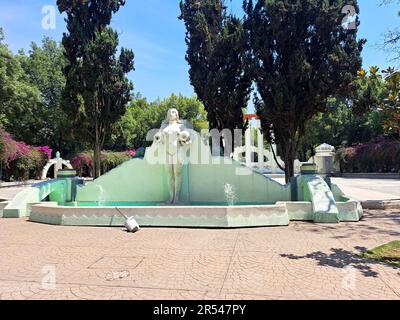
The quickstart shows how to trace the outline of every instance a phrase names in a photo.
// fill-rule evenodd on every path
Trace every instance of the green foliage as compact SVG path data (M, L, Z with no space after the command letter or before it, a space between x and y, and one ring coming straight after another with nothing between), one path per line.
M117 167L132 158L128 152L121 152L101 151L101 171L103 174ZM93 163L94 163L93 156L93 152L84 152L79 154L72 159L71 163L74 168L78 172L79 176L93 177L94 168Z
M184 21L187 32L186 33L187 52L186 59L190 66L189 74L191 83L197 95L204 105L207 112L210 129L217 129L221 131L227 129L243 128L243 108L246 108L250 96L252 79L246 67L248 63L248 57L246 53L246 37L241 19L227 14L224 0L186 0L180 2L181 14L180 19Z
M181 95L177 95L173 94L166 99L149 102L138 94L129 104L125 115L113 127L113 131L110 144L107 148L111 148L115 150L126 150L128 149L149 146L150 142L146 141L146 136L150 130L159 128L161 123L165 120L168 109L175 108L179 110L181 118L187 120L192 123L196 131L200 131L207 128L206 113L202 103L195 97L188 98Z
M387 117L384 123L384 127L387 133L391 135L395 138L400 139L400 73L395 71L391 68L383 72L387 75L385 84L386 90L386 96L381 106L381 110Z
M386 94L385 86L385 82L380 72L378 67L373 66L369 68L369 73L362 69L357 73L357 77L352 84L353 89L352 92L353 110L357 115L361 115L373 109L377 108L384 98Z
M379 261L390 264L396 266L400 266L400 241L393 241L391 242L383 245L368 251L365 253L361 254L361 257L368 259L371 259Z
M385 134L382 124L387 117L375 107L366 112L361 115L356 115L349 101L332 97L328 101L328 107L326 112L315 115L307 124L303 135L300 140L298 154L298 158L303 161L308 161L309 158L315 154L315 148L322 143L327 143L338 148L343 147L351 146L355 144L368 142Z
M382 115L382 125L386 134L398 139L400 138L400 104L399 100L400 94L400 74L392 68L389 68L380 72L378 67L371 67L369 73L363 70L361 70L358 74L357 80L353 84L356 89L354 92L354 107L357 114L364 114L372 110L378 110Z
M32 177L36 179L40 178L41 171L47 162L47 158L43 157L45 156L37 150L33 149L29 154L25 154L12 164L10 168L10 171L13 177L18 180L27 180Z
M62 103L62 95L65 85L65 78L63 71L66 64L63 48L55 41L45 37L40 48L36 43L32 43L31 48L27 56L23 55L21 57L23 67L31 83L39 89L41 96L41 101L35 106L31 123L30 130L21 138L31 144L39 145L44 144L51 146L53 149L58 150L65 154L71 153L79 144L69 136L72 126L64 109Z
M19 139L26 136L28 132L32 133L30 129L35 107L41 100L39 89L35 85L30 82L30 79L23 67L23 60L21 55L14 55L3 42L4 36L1 32L0 39L0 70L0 125L15 135Z
M300 138L304 132L306 124L317 114L326 110L327 100L330 96L348 96L350 84L356 76L362 65L360 53L365 40L357 41L357 30L345 30L340 23L345 16L340 13L344 5L353 5L359 13L357 1L334 0L330 1L312 0L306 1L288 0L258 1L246 0L243 5L246 13L245 27L248 32L253 61L253 73L259 95L255 100L256 110L262 121L264 131L268 140L279 145L286 165L285 169L287 181L294 173L293 162L295 158Z
M4 44L0 44L0 80L1 84L0 91L0 123L18 139L33 145L47 144L54 149L59 150L64 154L71 154L79 144L68 136L72 126L63 109L61 102L61 97L65 84L65 78L63 74L65 63L62 47L50 38L44 38L40 47L33 42L27 55L22 50L16 55L12 54Z
M73 123L81 130L78 135L85 142L92 144L94 149L94 177L100 177L100 154L112 126L125 113L126 105L130 101L133 84L126 78L126 74L134 69L133 63L134 55L132 51L122 48L119 57L116 57L117 49L119 44L117 32L109 27L112 16L125 4L125 0L95 0L84 2L72 0L58 0L57 4L61 13L66 13L68 33L63 35L63 43L65 50L65 55L68 62L65 69L66 83L64 94L64 103Z
M0 127L0 170L0 180L4 179L5 181L16 180L27 180L30 178L40 178L41 170L45 165L49 158L47 151L51 153L51 149L48 147L33 147L26 144L24 142L16 141L10 134Z

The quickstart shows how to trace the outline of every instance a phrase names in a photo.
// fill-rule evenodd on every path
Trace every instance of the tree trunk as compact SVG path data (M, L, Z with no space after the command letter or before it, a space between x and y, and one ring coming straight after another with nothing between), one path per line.
M293 154L289 154L287 157L287 162L285 168L285 173L286 183L288 183L290 182L292 177L294 177L295 172L294 171L294 164L295 158Z
M294 168L294 164L296 152L296 147L295 139L290 139L287 143L284 148L285 169L285 177L286 183L289 183L291 179L295 175Z
M101 151L100 132L98 123L96 123L95 134L94 154L93 157L93 174L95 180L101 176Z

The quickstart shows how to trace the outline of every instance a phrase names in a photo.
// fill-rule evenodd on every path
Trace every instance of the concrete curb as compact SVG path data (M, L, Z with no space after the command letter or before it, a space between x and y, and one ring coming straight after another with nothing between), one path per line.
M336 173L332 175L334 176L333 177L343 178L352 179L372 179L391 180L400 180L400 174L398 173L347 173L339 174L341 173Z
M34 184L42 182L47 180L27 180L29 181L19 182L0 182L0 189L3 188L21 187L28 187Z
M6 200L0 199L0 218L4 217L3 216L3 212L4 208L10 203Z
M376 210L381 210L396 209L400 209L400 200L394 200L380 201L368 200L370 201L366 201L362 202L362 205L363 209Z

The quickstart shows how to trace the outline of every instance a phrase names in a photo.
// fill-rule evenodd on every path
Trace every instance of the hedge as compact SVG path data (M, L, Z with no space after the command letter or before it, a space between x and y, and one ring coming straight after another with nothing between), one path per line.
M15 140L12 135L5 131L4 129L0 128L0 160L1 172L0 179L7 181L23 181L31 178L40 179L42 169L51 158L52 150L50 147L46 146L36 147L30 146L20 141Z
M338 164L339 162L341 173L400 173L400 142L386 138L381 138L376 141L345 148L340 148L336 154L336 160Z
M120 152L102 151L101 156L101 170L102 174L103 174L115 168L125 162L137 156L136 150L128 150L130 151ZM72 159L71 163L74 169L77 170L79 176L93 177L93 152L84 152L79 154Z

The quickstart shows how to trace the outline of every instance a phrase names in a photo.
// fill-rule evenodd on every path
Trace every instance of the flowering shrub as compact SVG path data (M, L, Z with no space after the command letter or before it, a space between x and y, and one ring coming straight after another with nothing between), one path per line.
M130 150L126 151L126 155L133 158L134 157L138 154L137 153L135 149Z
M46 146L39 146L41 147L36 147L36 150L44 154L45 156L46 154L47 160L50 160L52 158L52 154L53 150L50 147Z
M6 181L11 180L26 180L32 177L36 178L40 177L41 170L45 165L47 161L51 158L52 150L49 146L33 147L28 145L23 142L17 141L7 132L4 129L0 128L0 160L3 171L2 173L3 177Z
M77 170L79 176L92 176L93 164L93 153L85 152L86 153L81 153L76 156L71 160L71 164L75 170Z
M113 169L132 158L136 157L136 150L131 150L123 152L115 152L103 151L101 155L101 170L103 174ZM77 170L79 176L93 176L93 152L85 152L77 155L71 160L71 164L75 170Z
M363 144L361 144L351 147L339 149L336 155L336 160L340 165L341 172L357 173L362 172L362 173L373 172L379 173L384 172L400 172L400 142L382 138L374 142Z

